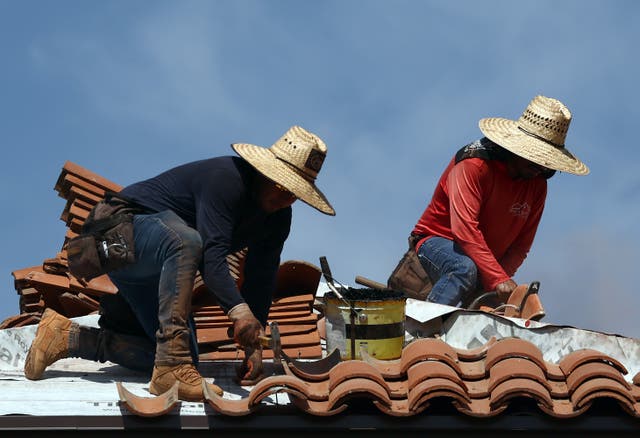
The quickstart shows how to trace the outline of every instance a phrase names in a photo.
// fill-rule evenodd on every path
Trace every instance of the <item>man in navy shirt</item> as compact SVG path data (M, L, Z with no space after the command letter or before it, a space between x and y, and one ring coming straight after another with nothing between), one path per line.
M101 299L100 328L82 327L48 308L44 313L25 364L25 375L30 379L39 379L47 366L63 357L78 357L100 361L110 361L134 369L153 370L149 392L161 395L179 381L179 398L189 401L203 401L202 378L197 369L198 355L195 327L191 314L192 294L196 272L200 272L208 289L233 322L234 339L246 352L238 377L245 383L261 378L262 353L259 338L264 332L284 243L289 234L292 214L291 204L299 199L330 216L336 212L314 183L328 150L321 138L295 125L269 148L246 144L231 144L239 157L227 156L196 161L173 168L154 177L125 187L119 194L147 208L150 213L133 216L136 262L108 274L120 293ZM247 248L241 291L229 272L227 256ZM220 395L223 390L210 384Z

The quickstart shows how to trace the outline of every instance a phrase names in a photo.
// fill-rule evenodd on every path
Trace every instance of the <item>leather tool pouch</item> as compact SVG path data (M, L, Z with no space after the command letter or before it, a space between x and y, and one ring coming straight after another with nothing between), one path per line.
M388 279L387 283L388 287L395 290L404 292L406 296L412 298L425 301L432 288L432 282L428 275L423 268L415 250L415 246L422 236L418 236L412 235L408 238L409 248L405 253Z
M133 214L146 213L150 211L111 192L107 192L104 199L96 204L85 221L80 235L69 240L67 244L67 252L69 271L77 278L85 283L94 278L135 262L135 253L133 233Z

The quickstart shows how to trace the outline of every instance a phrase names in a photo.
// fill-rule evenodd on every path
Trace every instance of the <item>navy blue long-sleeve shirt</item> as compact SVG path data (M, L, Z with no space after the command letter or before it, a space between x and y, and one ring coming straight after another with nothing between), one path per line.
M274 288L282 249L290 230L292 211L291 206L268 215L261 209L257 200L254 181L258 172L241 157L226 156L191 162L168 170L152 178L135 183L124 188L121 194L155 211L171 210L199 232L203 241L203 257L200 269L205 284L215 295L222 308L227 311L236 305L244 302L230 274L226 256L248 247L245 265L242 296L263 296L269 303ZM260 319L266 319L266 315L255 315Z

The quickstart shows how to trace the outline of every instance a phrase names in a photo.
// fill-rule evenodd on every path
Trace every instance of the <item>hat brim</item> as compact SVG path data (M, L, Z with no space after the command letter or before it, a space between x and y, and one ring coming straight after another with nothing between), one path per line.
M579 175L587 175L591 171L585 164L565 148L556 147L537 138L527 134L518 128L518 122L502 118L484 118L479 121L479 127L482 133L493 142L526 159L553 170Z
M248 162L257 170L262 174L271 180L281 185L291 192L299 199L316 209L325 214L335 216L335 211L323 193L311 182L301 176L287 164L276 157L270 149L263 147L250 144L236 143L231 145L235 152Z

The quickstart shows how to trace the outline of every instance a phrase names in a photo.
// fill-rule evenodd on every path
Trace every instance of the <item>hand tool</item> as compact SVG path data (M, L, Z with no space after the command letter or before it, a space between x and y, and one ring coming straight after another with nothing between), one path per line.
M329 287L336 295L340 299L346 303L349 304L343 297L334 284L334 279L332 275L329 267L328 262L325 256L321 256L320 258L321 269L324 277ZM343 288L341 284L339 285Z
M274 357L274 361L280 361L282 356L282 352L281 339L277 322L273 321L269 323L270 331L270 336L259 336L258 339L261 347L272 349ZM229 327L227 330L227 334L229 338L233 339L233 327Z
M373 289L377 289L384 290L389 289L386 285L367 278L362 276L356 276L355 279L356 283L369 287Z

